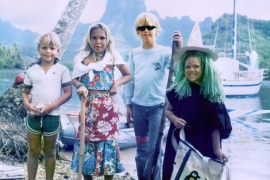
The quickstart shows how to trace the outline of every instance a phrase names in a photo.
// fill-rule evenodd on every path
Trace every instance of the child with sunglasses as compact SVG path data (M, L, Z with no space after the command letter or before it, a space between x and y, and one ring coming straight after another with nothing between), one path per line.
M161 119L163 111L163 105L165 101L165 94L171 58L171 48L162 46L156 43L156 36L161 30L159 22L156 16L150 13L145 12L140 14L135 21L135 29L142 41L142 46L135 48L130 51L128 66L132 74L132 81L131 81L125 85L125 95L127 111L127 123L134 123L134 128L137 145L137 153L135 158L137 171L138 179L150 179L152 168L152 163L154 155L156 142L158 136ZM158 159L157 170L155 173L157 179L161 179L161 173L160 169L162 161L161 155ZM173 36L173 41L177 41L181 45L181 36L179 32L175 32Z

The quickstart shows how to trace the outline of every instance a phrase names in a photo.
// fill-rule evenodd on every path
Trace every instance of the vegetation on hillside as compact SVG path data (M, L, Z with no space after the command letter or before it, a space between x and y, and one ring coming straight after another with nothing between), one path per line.
M238 59L247 64L247 59L245 55L246 51L250 52L254 50L258 53L259 61L259 68L268 68L270 71L270 21L267 21L250 19L249 20L247 16L243 16L238 14L237 19L237 47L236 54ZM220 17L217 21L213 23L211 31L203 35L204 45L210 46L215 44L215 50L218 54L223 55L227 57L231 57L232 56L231 52L232 48L232 19L233 21L232 15L228 14L224 14L224 15ZM216 37L216 43L214 42Z
M1 42L0 45L0 69L15 69L13 68L19 69L23 69L25 68L23 59L20 52L19 47L20 46L16 43L13 43L12 47L11 48L7 48L7 47L1 45Z
M256 20L252 19L248 19L247 16L243 16L238 14L237 19L237 58L244 63L248 63L245 54L246 51L250 52L254 50L258 53L259 59L259 68L266 68L270 70L270 21ZM212 24L212 28L205 33L205 31L202 31L203 35L203 42L205 46L212 46L218 54L222 55L226 55L227 57L231 57L232 45L232 14L227 14L225 13L216 21ZM23 56L27 56L24 51L30 51L31 48L26 50L24 45L19 47L18 43L13 43L13 45L9 48L2 46L0 41L0 69L11 69L15 68L22 69L26 69L30 63L34 60L37 53L31 53L30 59L27 59ZM73 68L73 54L71 58L69 55L68 60L63 60L62 63L68 67L71 71ZM127 42L123 41L123 46L129 46L133 47L133 41ZM121 53L126 62L127 61L129 52L121 52ZM187 42L188 36L187 34L183 42ZM78 46L80 45L74 43L72 47ZM157 38L161 41L161 35ZM121 31L123 36L127 35ZM65 53L69 54L70 49ZM166 35L165 39L170 39ZM199 25L203 26L204 22ZM170 22L167 18L166 20L169 22ZM163 41L162 45L165 45ZM203 28L201 26L201 31Z

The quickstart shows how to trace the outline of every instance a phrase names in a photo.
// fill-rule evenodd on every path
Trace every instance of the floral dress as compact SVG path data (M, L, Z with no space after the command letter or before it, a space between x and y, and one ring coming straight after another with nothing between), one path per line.
M117 139L119 135L118 125L119 119L116 106L118 100L113 96L109 96L106 94L89 94L85 107L86 107L85 118L85 148L82 174L87 175L101 176L102 175L113 175L124 171L123 165L120 161L120 154ZM86 66L81 63L83 59L89 55L89 52L82 51L75 58L75 63L72 78L78 78L84 84L87 89L92 90L100 90L109 91L114 81L114 66L117 64L124 64L124 62L120 55L117 55L114 61L110 53L106 53L103 60L99 63L101 64L92 63ZM76 135L76 142L74 146L74 151L71 166L72 169L78 172L79 153L80 143L80 125ZM81 119L79 115L79 123Z

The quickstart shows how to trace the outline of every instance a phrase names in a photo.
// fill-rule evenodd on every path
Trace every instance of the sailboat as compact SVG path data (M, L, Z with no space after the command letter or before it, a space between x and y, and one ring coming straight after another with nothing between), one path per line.
M233 45L232 54L232 58L224 57L219 57L215 64L220 73L220 77L221 77L224 90L226 96L246 96L257 95L260 89L262 83L267 74L268 69L258 69L258 54L253 50L250 52L252 53L246 52L246 56L248 60L249 64L243 63L236 59L237 31L236 32L237 26L237 15L235 5L235 0L234 1L234 8L233 28L233 33L232 47ZM244 69L246 70L239 70Z

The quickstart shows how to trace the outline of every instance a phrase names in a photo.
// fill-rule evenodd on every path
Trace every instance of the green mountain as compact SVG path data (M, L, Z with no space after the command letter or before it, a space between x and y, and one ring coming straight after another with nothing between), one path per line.
M249 19L247 16L243 16L238 14L237 17L237 42L236 57L243 62L246 63L245 51L251 52L253 50L257 51L259 58L259 66L262 68L266 68L270 69L270 21L266 21L253 19ZM232 42L232 35L233 19L231 14L223 14L218 20L214 22L210 31L202 34L203 38L204 45L209 46L213 46L216 38L215 51L216 53L225 55L231 58Z
M107 1L106 10L100 21L108 25L111 30L116 48L127 61L129 49L141 45L140 40L135 31L134 27L134 23L139 13L147 11L144 0L131 1L129 0L114 0L112 1ZM245 51L250 51L251 48L257 51L260 59L259 66L261 67L270 69L270 21L266 21L251 19L238 14L237 37L237 54L241 54L244 55ZM215 52L229 55L232 48L232 14L223 14L217 21L213 22L211 18L206 18L204 21L200 22L200 26L203 38L204 45L211 46L215 45ZM16 28L11 24L9 22L0 20L0 46L12 47L15 41L19 46L22 56L33 58L37 56L35 39L36 40L39 34L28 30L21 30ZM162 30L160 34L157 37L157 43L167 46L171 46L172 42L171 42L173 31L178 30L180 31L183 37L185 46L195 22L190 19L189 16L184 16L180 18L174 17L167 17L163 20L156 11L152 11L158 18L160 22ZM81 47L84 38L91 24L85 24L79 23L61 60L65 63L69 63L72 66L73 59L77 52ZM245 56L238 56L244 63L245 60Z

